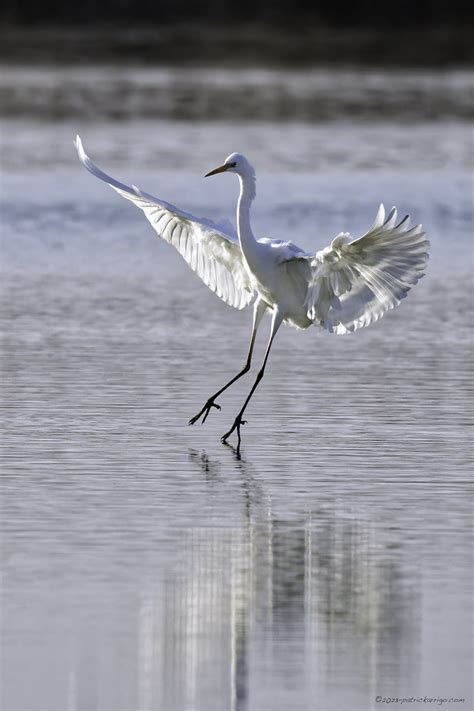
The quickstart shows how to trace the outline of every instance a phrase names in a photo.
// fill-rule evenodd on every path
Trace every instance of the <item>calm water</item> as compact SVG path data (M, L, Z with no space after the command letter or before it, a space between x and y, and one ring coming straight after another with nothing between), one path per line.
M457 109L401 120L402 110L380 118L376 109L353 120L339 109L350 83L330 74L312 83L332 88L336 108L330 116L252 116L251 108L237 119L160 115L150 117L139 98L123 116L124 87L110 86L109 115L84 108L74 119L76 102L100 88L101 72L75 77L82 90L72 94L52 70L16 70L18 103L11 99L12 70L6 73L3 90L9 98L2 122L2 408L4 419L2 486L2 692L5 711L258 711L361 710L383 708L376 696L463 698L442 708L472 709L471 681L472 565L471 450L467 436L471 406L470 339L473 211L470 174L472 139L463 109L468 75L444 77ZM240 461L218 438L228 429L252 382L247 375L220 399L223 411L212 413L204 427L186 425L208 396L242 366L252 313L233 311L206 289L171 248L159 242L140 213L86 173L73 155L72 138L79 129L88 152L106 169L202 216L233 218L237 186L232 178L201 179L233 149L248 153L259 176L254 222L257 235L291 238L306 248L321 248L342 229L359 235L372 222L378 203L395 204L425 225L433 246L427 275L400 308L372 326L346 338L282 328L277 338L267 374L249 408ZM304 92L304 77L248 74L226 75L236 103L248 96L248 85ZM23 101L32 85L38 103L55 82L73 95L36 112ZM411 84L437 107L440 96L433 76L412 75ZM374 82L386 100L393 77L378 75L360 82L369 100ZM156 79L169 105L183 100L170 78L159 72ZM119 79L140 86L154 78L137 71ZM269 323L263 324L255 360L262 358ZM222 73L199 80L206 86L220 85ZM434 703L410 703L412 709L440 707ZM69 107L55 115L58 102Z

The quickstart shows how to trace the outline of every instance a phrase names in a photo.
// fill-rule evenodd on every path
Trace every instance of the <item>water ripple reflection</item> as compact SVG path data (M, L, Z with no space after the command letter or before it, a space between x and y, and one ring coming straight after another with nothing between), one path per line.
M266 375L249 407L241 457L219 441L248 392L251 375L241 379L220 400L222 412L213 412L204 426L187 427L189 416L241 365L250 333L249 313L231 311L197 281L173 251L153 238L141 215L94 187L73 161L69 123L37 129L11 121L12 143L4 157L12 171L2 190L2 445L2 702L9 711L71 710L248 711L368 711L377 695L464 697L471 706L472 524L472 449L468 436L472 398L470 306L466 290L471 278L472 195L464 141L467 128L456 123L418 124L414 134L382 121L373 135L369 126L289 124L204 125L167 123L155 151L172 136L166 164L144 174L143 188L164 185L171 199L185 194L187 208L200 214L230 215L235 205L235 184L224 182L203 188L175 149L183 137L193 169L202 175L211 155L225 156L227 143L251 146L265 167L255 211L256 234L291 237L307 248L320 248L341 229L365 230L378 200L392 200L424 222L433 245L428 274L404 303L380 322L347 338L281 328ZM113 126L89 125L98 159L107 153L125 178L132 162L150 167L149 128L140 122ZM340 147L344 162L331 164L331 141ZM256 346L255 361L262 359L267 323ZM116 149L126 132L132 143L130 151ZM398 154L396 167L388 171L391 153ZM323 146L319 163L310 164ZM383 149L382 170L376 156Z

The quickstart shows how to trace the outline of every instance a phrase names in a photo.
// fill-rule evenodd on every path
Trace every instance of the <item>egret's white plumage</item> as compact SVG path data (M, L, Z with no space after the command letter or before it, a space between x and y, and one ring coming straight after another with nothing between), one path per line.
M226 230L207 219L200 219L162 200L145 193L135 186L128 186L107 175L91 161L84 151L80 137L76 136L75 144L80 160L93 175L107 183L123 197L129 200L141 209L160 237L176 248L190 266L210 289L216 293L224 302L241 310L251 302L254 296L249 277L243 265L242 256L237 237L231 229Z
M229 305L242 309L254 300L254 318L249 352L244 369L208 400L200 412L190 420L191 425L202 416L204 422L213 406L220 409L214 400L229 386L249 370L257 328L264 313L268 310L272 313L271 334L263 365L249 395L229 432L223 438L223 442L237 429L239 447L243 413L263 373L273 339L282 321L301 329L313 325L337 334L344 334L368 325L399 304L413 285L422 277L427 263L429 245L420 224L410 229L408 215L397 225L397 212L394 207L386 218L384 207L380 205L374 224L365 235L355 240L347 233L339 234L328 247L311 255L289 241L254 238L250 223L250 206L255 196L255 172L245 157L237 153L231 154L222 165L206 175L224 172L236 173L241 184L237 212L237 237L232 230L186 212L133 186L122 184L99 169L85 153L81 140L77 135L75 143L79 158L87 169L141 209L158 234L175 247L208 287Z

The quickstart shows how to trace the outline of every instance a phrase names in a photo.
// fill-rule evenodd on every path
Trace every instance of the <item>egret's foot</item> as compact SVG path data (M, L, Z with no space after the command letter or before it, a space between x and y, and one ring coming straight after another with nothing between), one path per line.
M217 405L211 397L206 403L199 413L190 419L188 423L190 425L194 424L199 420L202 415L203 417L201 424L204 424L210 412L213 407L217 409L217 410L221 410L221 408L218 404Z
M236 452L240 455L241 436L240 431L241 426L246 425L247 421L242 419L240 413L236 418L230 430L225 434L221 437L221 441L223 444L227 444L227 440L236 429L237 433L238 442Z

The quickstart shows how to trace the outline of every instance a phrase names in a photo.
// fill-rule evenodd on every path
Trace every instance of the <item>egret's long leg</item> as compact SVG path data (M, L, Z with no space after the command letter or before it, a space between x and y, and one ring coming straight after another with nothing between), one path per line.
M220 406L215 403L215 399L223 393L228 388L241 377L250 370L252 356L257 330L263 316L267 308L267 304L260 299L255 302L253 316L253 323L250 343L246 362L243 369L220 389L208 399L204 406L195 416L190 419L188 424L191 425L198 421L201 416L203 416L202 425L205 422L212 407L221 410Z
M236 430L238 439L237 452L239 455L241 441L240 428L246 421L242 419L242 417L249 402L260 381L263 377L270 350L275 336L283 320L283 315L276 311L274 311L273 315L270 338L267 347L264 358L263 363L250 392L235 420L230 430L222 436L221 441L227 444L227 440L232 433Z

